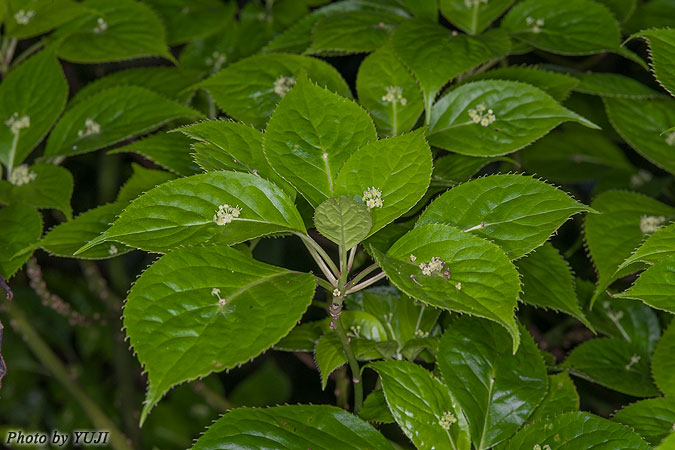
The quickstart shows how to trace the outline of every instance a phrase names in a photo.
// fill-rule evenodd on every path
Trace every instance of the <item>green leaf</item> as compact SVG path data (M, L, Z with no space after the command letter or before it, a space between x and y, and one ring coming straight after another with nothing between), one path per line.
M2 3L3 13L7 13L7 19L5 23L5 29L7 36L19 39L24 39L36 36L52 30L85 13L87 9L77 2L70 0L9 0L6 5Z
M228 400L238 405L260 407L271 405L281 404L287 401L291 398L292 388L292 384L287 373L281 370L272 360L267 360L262 367L254 372L234 387L228 396Z
M536 306L564 312L573 316L592 329L591 325L578 305L573 276L570 265L551 244L547 243L516 262L516 266L521 276L523 294L520 299L526 303Z
M126 145L114 149L108 152L108 154L115 154L132 152L141 155L156 164L178 175L187 176L201 172L199 166L193 161L190 147L193 142L190 138L178 133L173 133L157 132Z
M117 242L110 242L98 244L75 256L77 250L104 232L121 212L124 208L125 203L112 203L92 209L81 214L72 220L60 224L51 229L38 244L46 251L52 255L69 258L77 257L83 259L105 259L127 253L133 249Z
M415 79L395 55L390 47L386 46L366 57L359 67L356 82L356 87L360 104L368 110L381 136L394 136L409 131L415 124L424 108L423 96Z
M476 449L481 450L492 447L508 438L525 422L545 396L547 391L547 377L544 362L533 339L524 328L520 326L521 344L513 355L507 334L502 328L489 321L466 317L461 317L454 321L442 337L438 352L438 364L446 384L464 413L469 423L472 440Z
M653 265L643 272L635 282L628 290L615 295L620 298L629 298L641 300L648 305L654 308L670 312L675 314L675 255L668 258Z
M418 450L444 448L456 450L469 450L471 446L467 422L448 391L446 386L425 369L411 362L394 360L370 363L366 367L375 370L379 375L386 401L394 418L408 438L412 441Z
M394 423L395 421L388 407L382 389L371 392L365 399L362 408L359 413L359 417L370 422L387 423Z
M595 0L600 3L604 4L613 14L619 22L625 22L633 13L637 7L638 0Z
M672 322L664 332L657 344L653 355L652 364L652 373L655 383L664 394L671 396L675 396L675 378L673 375L675 372L675 360L672 358L675 351L675 322Z
M0 203L9 204L24 204L40 209L53 208L63 212L67 219L72 219L72 210L70 201L73 190L73 178L70 172L65 168L49 164L37 164L31 167L21 166L14 169L13 176L18 178L25 171L26 180L21 180L17 185L4 180L0 180Z
M635 33L650 28L671 28L675 26L675 3L671 0L650 0L652 1L640 3L635 12L628 22L625 27L627 33Z
M206 171L229 169L247 172L259 175L270 180L283 189L290 197L295 198L295 191L293 187L276 173L265 157L263 150L263 133L253 127L239 123L220 120L216 121L204 121L178 129L183 133L191 138L211 145L195 147L194 160Z
M372 142L363 146L353 153L342 166L335 182L335 194L347 196L356 200L366 202L369 193L373 192L373 187L380 193L381 206L368 207L373 220L371 235L408 211L419 202L428 188L432 170L432 158L430 149L425 139L422 129L403 135Z
M559 183L581 183L591 179L596 179L611 175L618 172L631 173L635 170L620 147L603 133L596 130L584 129L576 126L570 127L563 125L560 129L553 132L524 149L519 153L521 165L529 172Z
M341 342L337 334L332 331L321 336L315 348L315 360L320 373L322 391L326 388L329 376L338 368L347 363L347 358L345 355ZM374 350L383 343L367 339L350 336L350 344L356 357L361 360L367 360L381 358L381 354ZM378 321L373 317L366 313L361 312L361 318L366 320L371 323Z
M321 55L339 55L353 53L362 53L374 51L390 40L392 32L405 18L398 14L381 12L353 11L329 15L316 22L313 28L311 45L305 53Z
M671 95L675 96L675 30L671 29L651 29L647 30L643 30L631 36L630 39L638 37L644 38L648 43L650 47L651 66L657 80Z
M221 109L232 118L263 129L279 102L303 72L313 81L329 90L347 97L352 97L349 88L341 76L333 67L322 61L311 57L279 53L253 56L234 63L198 85L207 90Z
M12 276L23 264L30 256L32 252L17 254L22 250L39 240L42 233L42 219L39 213L33 208L29 206L21 204L17 204L6 207L0 209L0 229L4 231L0 235L0 274L5 280L9 280Z
M541 421L523 429L512 438L505 450L517 450L530 449L537 445L542 447L548 446L553 450L604 448L610 449L635 450L650 450L651 448L639 435L624 426L585 412L573 412L560 415L550 420Z
M454 227L442 224L427 224L418 227L407 233L393 245L385 255L371 247L371 252L392 283L408 295L430 305L453 311L463 312L495 321L506 328L512 337L514 351L518 348L519 334L513 316L520 290L520 282L517 271L502 249L488 241L464 232ZM426 276L420 265L429 265L433 258L440 258L446 265Z
M68 96L68 85L58 61L52 52L44 50L22 63L5 77L0 85L0 163L12 168L22 163L35 147L40 143L56 121L63 110ZM11 128L12 122L18 129L16 134L12 133Z
M647 227L643 232L645 217L649 216L658 218L662 216L668 217L675 216L675 209L654 199L637 193L617 191L607 191L597 196L590 206L602 214L588 215L585 220L585 237L587 246L598 275L596 295L604 291L621 273L616 270L640 243L648 232Z
M661 334L661 328L655 311L640 301L611 297L604 291L598 297L598 305L590 310L589 305L595 289L595 285L588 281L577 279L577 288L581 306L586 313L589 320L597 331L607 336L625 340L640 345L645 353L651 354Z
M160 170L148 169L136 163L131 163L132 175L123 185L118 193L116 201L123 204L129 203L147 191L156 187L161 184L176 178L173 174Z
M362 420L342 409L325 405L290 405L261 409L240 408L227 413L212 425L197 441L191 450L210 450L220 448L235 448L243 450L258 450L264 448L284 448L322 450L334 450L337 444L341 450L393 450L391 444L374 428Z
M653 98L662 95L632 78L623 75L612 73L588 72L586 73L570 73L580 81L574 90L582 93L604 97L615 98L646 99Z
M513 160L503 157L486 158L455 154L447 154L435 160L432 176L431 187L438 189L441 187L452 187L456 185L470 180L476 174L487 165L498 161L509 162L513 162Z
M168 44L173 45L184 43L213 33L219 30L224 22L228 22L235 14L237 10L237 2L228 2L224 4L217 0L192 0L187 4L181 0L145 0L160 16L167 30Z
M497 0L485 2L480 0L441 0L439 4L441 12L446 19L467 33L474 34L482 32L495 20L510 8L515 0Z
M624 340L612 338L597 338L585 342L576 347L569 355L562 365L563 368L569 369L572 374L617 391L637 397L650 397L658 395L658 391L652 381L649 370L649 357L639 344L628 342Z
M190 88L200 80L200 73L193 70L187 70L174 67L138 67L118 71L92 81L79 90L67 105L69 109L87 99L107 89L122 86L136 86L146 88L171 99L184 103L188 101L193 95L195 90Z
M350 308L357 308L373 315L385 326L388 339L397 341L401 350L406 343L417 337L429 335L437 321L441 311L434 308L428 308L423 304L415 301L392 286L383 286L360 291L347 297L347 303ZM405 356L412 360L416 354Z
M526 176L514 174L504 174L479 178L455 187L439 197L428 207L420 217L416 226L432 223L446 223L490 240L503 248L511 259L519 258L545 242L570 216L583 211L592 211L588 207L578 202L562 191L542 181Z
M510 32L512 36L531 46L548 52L566 55L585 55L618 50L620 45L620 31L617 21L607 7L596 2L588 0L550 0L543 2L536 0L526 0L519 3L511 9L502 22L502 27ZM578 19L583 16L583 20Z
M167 99L145 88L129 86L107 89L87 99L68 111L57 124L48 139L45 151L47 157L75 155L92 151L115 144L126 139L153 131L169 121L182 118L189 119L196 119L204 117L193 109ZM124 115L119 113L125 111Z
M553 375L548 375L548 389L547 394L530 417L528 423L534 423L539 420L548 418L552 418L560 414L568 412L574 412L579 410L579 397L574 384L567 372L563 372Z
M673 433L673 423L675 423L675 398L655 398L639 401L629 405L616 412L612 418L613 421L621 423L631 428L653 445L657 445L670 434Z
M509 52L510 46L510 41L507 35L501 30L492 30L479 37L473 37L465 35L454 35L445 27L422 20L413 19L405 22L398 27L392 39L392 43L395 53L413 73L419 82L425 99L425 110L429 116L432 104L436 96L446 84L450 80L482 64L501 58ZM453 55L452 59L446 56Z
M435 146L461 154L480 156L494 156L508 154L526 146L545 135L555 127L566 121L578 122L590 128L598 128L595 124L558 104L554 99L544 92L532 86L519 82L495 80L485 80L465 84L451 91L437 102L432 109L428 134L430 143Z
M335 196L336 181L339 171L352 154L358 149L368 143L376 140L376 132L372 121L366 112L355 103L316 85L303 78L297 84L282 100L271 118L265 133L264 142L264 152L270 164L279 175L294 186L314 207L327 199Z
M675 255L675 223L661 228L648 235L644 242L618 267L617 272L633 265L637 271L642 265L638 263L644 263L652 265L670 257Z
M112 240L149 251L162 252L178 247L205 244L234 244L258 237L281 232L305 231L302 220L292 201L275 185L254 175L233 172L221 171L187 177L167 182L149 191L132 202L106 232L83 247L81 252L104 241ZM230 224L225 218L222 227L215 222L221 205L230 207L232 216ZM234 217L236 209L240 214Z
M567 74L545 70L532 66L512 66L495 69L467 78L467 81L473 81L489 79L517 81L525 83L533 86L544 91L556 100L561 101L565 100L568 96L571 90L577 86L579 81Z
M324 201L316 208L314 216L314 223L317 231L346 251L362 242L369 234L372 224L372 219L369 210L363 204L345 197L338 197Z
M273 348L276 350L291 352L314 352L318 341L324 333L325 323L329 319L304 323L297 326L286 336L279 341Z
M278 341L290 331L306 310L314 294L315 282L312 275L293 272L256 261L236 250L221 245L189 249L179 249L162 257L143 273L129 293L124 312L124 324L132 346L148 373L149 385L141 418L142 424L150 410L172 386L213 372L232 368L255 357Z
M637 101L626 99L605 98L604 100L609 120L616 131L628 144L644 157L656 165L675 174L675 160L671 157L675 146L675 132L663 132L671 128L675 120L675 100L666 98L652 99ZM637 116L641 120L634 120Z
M159 56L172 60L173 58L167 47L166 40L166 32L160 20L150 7L140 2L129 0L117 0L113 3L106 0L86 0L80 4L89 9L88 13L60 28L54 37L57 42L57 53L60 58L74 63L97 63L151 56Z
M655 448L658 450L671 450L675 449L675 433L670 433L658 447Z

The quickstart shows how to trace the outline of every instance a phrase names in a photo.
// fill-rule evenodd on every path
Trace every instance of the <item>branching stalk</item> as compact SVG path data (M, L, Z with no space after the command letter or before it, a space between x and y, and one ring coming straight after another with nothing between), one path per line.
M354 293L366 288L379 281L386 277L386 274L383 272L381 272L367 280L360 283L352 287L345 292L345 294L349 294Z

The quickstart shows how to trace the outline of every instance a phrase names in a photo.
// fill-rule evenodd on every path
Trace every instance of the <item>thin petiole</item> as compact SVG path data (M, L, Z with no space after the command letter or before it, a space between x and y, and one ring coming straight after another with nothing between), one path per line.
M361 290L377 282L386 277L386 274L383 272L381 272L367 280L348 289L347 289L345 294L350 294Z

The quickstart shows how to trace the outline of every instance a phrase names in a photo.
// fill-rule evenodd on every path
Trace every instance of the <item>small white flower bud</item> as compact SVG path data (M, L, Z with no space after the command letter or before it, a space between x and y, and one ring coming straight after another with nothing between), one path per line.
M278 95L283 98L291 89L296 83L296 78L294 77L279 76L274 83L274 92Z

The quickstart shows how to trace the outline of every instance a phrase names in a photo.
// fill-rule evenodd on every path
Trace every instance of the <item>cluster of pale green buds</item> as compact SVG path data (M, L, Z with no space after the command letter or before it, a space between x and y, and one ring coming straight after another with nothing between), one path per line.
M429 332L426 332L422 330L418 329L416 329L414 333L414 336L418 338L425 338L429 336Z
M218 51L214 51L211 56L205 59L206 64L213 67L213 72L218 72L223 66L227 62L227 55Z
M656 231L661 228L666 221L666 217L662 216L643 216L640 220L640 229L643 233L647 234L652 233Z
M8 181L14 185L19 186L27 184L34 180L37 176L34 172L30 171L29 166L23 164L16 167L12 172L9 177Z
M274 83L274 92L278 95L283 98L291 89L296 83L296 78L294 77L279 76Z
M545 23L544 19L535 19L531 17L527 17L526 20L527 25L533 26L532 27L531 31L534 33L540 33Z
M481 103L476 106L476 108L469 109L468 113L470 117L474 123L479 124L484 127L491 125L496 119L496 117L493 110L487 108L485 104Z
M675 146L675 132L671 132L667 134L665 139L666 143L670 146Z
M26 115L19 117L18 113L15 112L4 122L6 126L10 128L11 133L15 135L19 133L20 130L30 127L30 117Z
M533 450L551 450L551 449L550 445L546 444L542 447L540 444L536 444L533 446Z
M241 209L237 206L232 206L228 204L224 204L219 206L217 212L213 217L213 221L219 226L223 226L232 222L236 218L240 217Z
M399 103L404 107L407 103L407 99L403 97L402 93L403 91L401 87L395 86L388 86L386 89L386 94L380 99L385 103L390 103L395 104Z
M108 26L107 22L102 18L100 16L97 20L97 26L93 29L94 33L100 33L106 30L107 30Z
M27 25L30 21L35 15L35 11L31 10L26 11L22 9L21 9L14 14L14 18L17 24L22 25Z
M631 357L631 358L627 365L626 363L625 370L629 370L642 359L641 358L639 355L635 354L634 353Z
M444 412L442 416L439 420L439 425L445 430L449 430L452 425L458 421L452 412L446 411L448 412Z
M382 195L381 191L375 187L371 187L364 191L362 199L366 205L369 210L375 208L380 208L383 206Z
M78 130L78 137L83 137L91 135L98 134L101 132L101 126L95 120L90 118L85 118L85 129Z
M488 2L488 0L464 0L464 3L467 8L471 8L479 6L481 4L487 4Z

